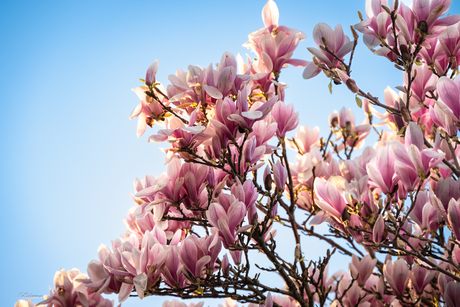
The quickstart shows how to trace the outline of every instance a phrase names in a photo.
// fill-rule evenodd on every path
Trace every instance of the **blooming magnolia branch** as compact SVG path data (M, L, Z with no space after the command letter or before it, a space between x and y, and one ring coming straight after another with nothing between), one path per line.
M216 66L189 66L187 71L178 70L166 87L155 79L160 64L156 60L148 69L142 86L133 90L141 100L129 118L138 118L137 137L156 123L163 127L148 138L148 142L168 142L170 147L166 151L167 172L156 177L149 175L134 182L134 204L125 220L127 233L112 243L112 248L100 245L97 259L88 263L88 277L77 270L57 272L54 289L42 304L50 306L114 306L100 294L117 293L120 303L133 295L141 299L154 295L187 298L228 298L254 306L378 306L460 306L460 148L458 129L460 125L460 79L456 77L460 56L460 15L445 15L452 2L448 0L415 0L411 8L395 0L391 7L386 0L366 0L366 20L359 12L360 22L350 28L353 36L351 41L339 24L333 29L321 22L312 31L317 48L307 48L314 55L311 62L292 58L294 50L306 36L300 31L278 24L279 14L275 3L269 0L262 10L263 28L251 33L245 45L257 55L254 61L226 52ZM358 125L351 109L343 108L329 116L330 131L321 139L319 127L299 126L299 114L287 100L281 72L289 65L304 67L303 78L310 79L322 72L331 80L329 86L343 84L356 95L356 102L364 111L364 121ZM382 100L360 88L351 76L354 53L359 41L358 31L362 33L364 43L374 54L385 57L404 73L399 93L387 87ZM331 246L319 260L312 261L303 237L317 238ZM328 266L337 251L349 258L348 272L339 271L329 276ZM276 232L279 227L289 228L294 243L289 253L278 246ZM363 145L373 130L379 139L373 147ZM316 224L329 223L329 232L319 232ZM284 286L260 275L282 277ZM186 307L184 303L174 300L162 306ZM287 146L297 153L295 160L288 160ZM16 306L35 306L30 300L17 302ZM226 299L224 307L236 306L235 302ZM296 129L296 135L290 139L286 135ZM268 265L261 265L262 256Z

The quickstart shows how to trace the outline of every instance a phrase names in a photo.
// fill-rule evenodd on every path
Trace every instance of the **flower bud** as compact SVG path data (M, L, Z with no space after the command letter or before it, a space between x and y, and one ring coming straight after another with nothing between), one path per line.
M351 78L349 79L345 82L346 84L346 85L351 92L356 93L360 90L359 89L356 84L356 82L352 79Z
M267 165L264 171L263 177L264 181L264 186L267 191L270 191L272 188L272 179L270 169L268 165Z
M387 230L386 232L385 226L382 215L379 215L374 225L373 232L373 241L378 244L382 242L385 238L386 240L386 236Z
M279 191L284 191L285 186L287 179L288 174L286 169L278 159L273 168L274 180L277 187Z
M266 298L264 306L267 307L273 307L273 300L270 292L269 292Z
M157 60L152 64L151 64L147 70L145 80L145 85L150 86L156 81L155 75L156 75L158 68L159 61Z
M301 258L301 254L300 245L301 244L297 243L295 249L295 259L298 260Z
M222 274L225 276L229 276L229 268L230 264L229 263L227 254L225 254L222 259L222 265L221 263L222 270Z
M460 288L460 283L457 283L453 281L452 281L448 283L444 292L444 299L446 303L447 306L459 306L460 304L460 294L459 296Z
M231 250L229 251L235 265L239 265L241 264L242 256L242 251L240 250Z

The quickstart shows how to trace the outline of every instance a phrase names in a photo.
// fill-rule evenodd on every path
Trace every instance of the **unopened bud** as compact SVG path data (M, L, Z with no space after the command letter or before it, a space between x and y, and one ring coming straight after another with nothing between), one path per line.
M250 224L255 226L258 225L258 216L257 212L255 212L252 217L251 220Z
M401 109L401 113L403 120L407 123L409 123L411 120L411 116L408 110L405 106L402 106Z
M272 187L272 183L273 181L271 176L271 172L269 166L267 165L264 171L264 186L267 191L271 191Z
M354 92L352 93L356 93L360 90L359 89L356 84L356 82L351 78L346 81L346 85L350 91Z
M379 215L374 225L373 230L373 241L378 244L385 240L387 236L387 231L385 227L384 221L382 215Z
M387 6L383 5L380 6L387 12L387 13L391 15L391 11L390 10Z
M151 64L147 70L146 74L145 81L144 80L145 85L150 86L156 81L155 76L157 72L158 68L158 65L159 63L157 59L153 64Z
M419 20L417 27L423 34L427 34L428 32L428 26L426 21L422 20L420 22Z
M321 39L323 43L323 44L326 48L328 45L326 40L325 37L321 37Z
M404 44L400 45L400 49L402 60L405 62L410 62L411 60L411 54L408 49L407 45L402 45Z
M222 274L225 276L229 276L229 265L230 267L227 254L225 254L222 260Z
M301 254L300 245L301 244L297 243L295 249L295 259L297 259L297 260L301 258Z

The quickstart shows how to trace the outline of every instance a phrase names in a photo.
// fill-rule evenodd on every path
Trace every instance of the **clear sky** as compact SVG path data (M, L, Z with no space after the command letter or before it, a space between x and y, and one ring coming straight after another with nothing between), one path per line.
M97 257L97 248L102 243L107 245L126 231L122 220L133 203L128 193L133 191L133 180L149 174L157 176L164 170L164 156L159 149L162 145L146 143L151 129L141 139L136 138L136 121L129 121L128 116L139 100L130 89L140 85L138 78L144 78L146 68L157 59L160 63L157 79L167 84L167 76L179 68L186 70L189 64L204 66L218 62L223 52L248 53L241 45L247 40L247 34L262 27L261 12L265 0L201 1L27 1L2 1L0 5L0 64L0 107L1 111L0 132L1 155L0 162L0 200L2 211L0 218L2 238L0 300L3 306L12 306L21 292L37 295L48 294L48 286L53 286L53 277L56 270L77 268L85 272L88 263ZM343 87L335 87L331 96L326 88L329 82L323 74L309 81L301 79L302 68L289 68L282 73L281 80L287 83L286 102L294 104L301 116L300 125L320 126L322 136L326 136L328 129L328 114L347 105L353 109L359 123L363 118L362 111L357 108L352 94ZM359 22L356 10L364 11L364 0L285 1L279 0L280 24L304 31L308 39L300 44L294 58L312 59L305 47L314 46L311 29L320 21L333 26L341 22L346 33L351 36L349 25ZM373 56L361 42L357 50L353 72L357 83L375 96L383 97L383 91L388 84L393 87L402 84L401 74L393 69L393 65L384 59ZM315 260L325 252L322 243L312 243L304 250L309 258ZM164 298L147 298L143 305L159 305ZM138 299L129 299L123 306L142 306ZM331 265L331 271L347 268L336 262ZM459 2L454 2L451 12L460 13Z

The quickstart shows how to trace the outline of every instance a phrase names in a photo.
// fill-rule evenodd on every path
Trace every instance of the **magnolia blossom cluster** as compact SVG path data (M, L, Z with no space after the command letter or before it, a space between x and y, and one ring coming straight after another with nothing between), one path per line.
M163 126L148 137L148 142L166 142L167 172L156 177L149 175L134 182L133 206L125 219L126 233L109 247L100 245L97 259L88 263L88 278L76 271L60 272L55 277L56 290L42 303L51 306L113 306L100 295L116 293L120 303L132 296L170 295L184 298L202 297L229 298L254 306L434 306L441 302L449 306L460 306L460 142L458 137L460 124L460 78L456 78L460 45L460 15L444 16L450 6L449 0L415 0L411 8L396 0L390 7L386 0L366 0L366 18L350 28L352 41L339 24L333 29L321 22L313 30L313 39L318 48L307 48L314 55L311 62L292 58L294 50L306 36L302 32L278 24L279 14L275 2L269 0L262 10L264 27L250 34L246 46L256 54L254 61L225 52L217 66L191 66L168 77L170 83L166 87L155 78L160 64L156 60L147 70L143 85L133 90L141 101L131 114L130 119L138 118L137 133L138 138L156 124ZM304 67L303 78L309 79L323 72L333 85L343 84L356 95L356 101L363 110L363 121L359 125L350 107L333 112L329 118L330 131L322 138L318 127L299 126L300 118L285 93L286 85L280 81L281 72L289 65ZM375 54L388 58L402 73L401 86L385 89L383 102L358 86L359 80L351 78L352 60L359 38L361 32L365 45ZM332 247L319 262L308 258L308 248L302 245L304 236L319 238ZM277 250L276 230L286 226L295 242L290 257ZM336 251L349 257L348 272L339 271L329 275L328 269ZM281 276L284 287L260 279L260 270ZM257 252L273 265L262 268L254 258ZM329 234L320 233L313 227L324 223L331 225ZM366 146L366 138L375 133L378 139L374 146ZM289 162L287 146L298 155ZM238 306L234 300L226 299L224 307ZM162 306L187 306L174 300Z
M114 302L104 298L100 293L89 291L88 287L85 287L81 280L88 277L77 269L73 269L67 272L67 271L63 269L55 273L54 280L54 290L50 290L50 295L44 298L46 299L36 305L46 305L50 307L57 306L96 307L110 307L114 306ZM34 307L35 305L29 298L27 301L23 300L19 300L15 305L15 307Z

